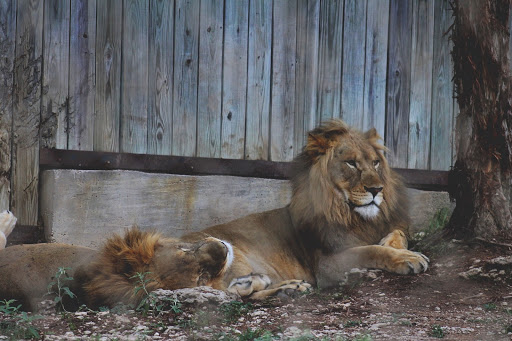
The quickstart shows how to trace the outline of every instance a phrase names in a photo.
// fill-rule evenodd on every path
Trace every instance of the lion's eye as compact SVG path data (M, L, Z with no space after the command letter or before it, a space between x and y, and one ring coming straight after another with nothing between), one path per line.
M379 160L375 160L374 159L373 164L376 170L379 166L380 164L380 161Z
M352 168L356 168L357 164L356 166L356 161L352 160L347 160L349 161L345 161L345 162L348 166Z

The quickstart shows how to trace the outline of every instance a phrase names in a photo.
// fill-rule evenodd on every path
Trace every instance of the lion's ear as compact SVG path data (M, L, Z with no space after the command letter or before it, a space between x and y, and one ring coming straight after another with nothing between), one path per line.
M308 141L306 146L306 150L308 154L309 155L313 157L314 157L325 154L327 151L331 146L331 141L326 137L323 134L315 135L309 132L308 137Z
M364 133L364 137L368 140L377 140L382 139L375 128L371 128L366 132Z

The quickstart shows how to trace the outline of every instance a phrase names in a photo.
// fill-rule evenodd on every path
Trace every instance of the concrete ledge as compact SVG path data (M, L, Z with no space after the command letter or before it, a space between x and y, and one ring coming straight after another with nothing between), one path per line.
M144 229L154 229L170 236L179 236L184 233L201 229L212 225L229 221L253 213L273 209L287 205L291 196L289 181L228 176L188 176L120 170L101 171L89 170L45 170L41 177L41 214L44 222L46 239L50 241L97 247L113 232L121 232L135 224ZM426 226L436 210L449 205L447 194L442 192L428 192L409 189L412 200L415 204L412 211L414 226L421 229Z

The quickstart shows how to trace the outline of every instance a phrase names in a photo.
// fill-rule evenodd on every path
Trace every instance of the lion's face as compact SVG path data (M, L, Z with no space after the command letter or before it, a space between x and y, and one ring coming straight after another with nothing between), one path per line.
M160 288L172 290L178 288L208 285L216 278L226 271L230 264L233 258L233 251L230 244L215 238L209 237L194 243L189 243L170 241L165 241L155 249L155 254L153 258L150 271L154 274L158 276L157 280Z
M383 173L387 165L383 156L370 142L366 135L354 133L349 133L350 135L339 136L333 147L332 156L329 161L328 168L332 181L351 209L365 219L371 219L377 217L380 212L380 206L384 200L383 187L384 189Z

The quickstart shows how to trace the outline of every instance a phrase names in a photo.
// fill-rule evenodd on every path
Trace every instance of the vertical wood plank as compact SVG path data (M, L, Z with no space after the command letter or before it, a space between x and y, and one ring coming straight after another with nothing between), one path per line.
M38 186L39 164L39 132L41 101L41 65L43 42L43 18L44 2L37 0L18 0L17 5L16 42L16 55L14 75L13 126L12 198L11 206L13 213L17 216L19 225L37 225L38 219Z
M317 94L318 87L319 29L320 0L299 0L297 11L297 55L296 78L296 104L295 135L295 155L301 152L301 147L306 143L306 133L316 126Z
M93 150L95 99L95 61L96 21L96 0L72 0L71 4L70 43L69 92L68 144L68 148L74 150Z
M160 0L151 0L150 5L149 55L148 78L148 86L149 90L148 99L148 153L162 155L170 155L172 150L172 113L173 107L172 96L173 92L174 20L174 1Z
M272 59L272 80L271 129L271 160L278 161L291 161L295 153L294 149L295 91L295 69L296 47L296 24L297 2L293 1L275 1L273 4L273 36Z
M364 105L365 62L366 22L367 0L345 0L344 26L343 37L343 63L341 103L342 112L341 116L346 123L359 129L363 129Z
M52 148L67 149L67 122L69 111L68 99L69 81L69 50L70 0L45 0L44 21L43 29L44 33L43 62L43 88L41 120L41 143L43 147Z
M429 169L431 124L432 84L433 48L434 20L434 9L433 2L429 0L413 0L413 19L411 69L410 112L409 121L408 168L417 169Z
M432 129L430 155L431 169L436 170L448 170L452 163L452 150L448 146L452 147L454 102L452 94L453 88L453 70L450 52L451 50L451 43L449 39L449 34L444 34L447 32L453 21L451 14L450 5L448 0L435 0L434 5L434 44L433 67L432 90Z
M247 124L245 144L245 159L268 160L269 154L270 110L271 64L272 22L272 4L271 0L252 0L250 3L248 64L247 99Z
M366 41L365 83L364 90L364 106L363 129L367 130L374 127L383 138L385 134L386 93L387 62L389 17L389 0L368 0L368 5Z
M342 77L343 39L343 12L344 0L323 0L320 7L319 48L318 95L317 118L317 124L328 119L335 117L341 117L341 99Z
M247 62L248 40L248 24L249 0L226 1L225 18L224 45L223 72L222 111L222 132L221 137L222 141L221 154L221 158L226 158L239 159L244 157L247 84Z
M0 22L4 24L0 26L0 212L10 208L10 195L11 187L10 183L11 179L11 139L13 138L12 129L13 105L13 84L14 76L13 72L14 64L16 20L16 0L0 0Z
M200 13L199 77L198 100L198 107L197 156L204 157L212 157L219 158L221 155L221 122L222 114L221 110L222 98L222 59L223 37L224 25L223 21L224 15L224 5L222 1L212 0L202 0Z
M146 153L147 149L148 89L148 54L149 4L148 0L124 0L123 7L123 25L122 62L121 107L120 151L130 153Z
M175 11L175 45L173 105L173 138L172 153L175 155L190 156L194 156L196 152L197 116L198 52L200 1L194 0L177 0Z
M96 49L96 83L95 106L94 135L94 150L112 152L119 152L120 95L121 91L121 50L122 28L122 1L97 1L97 8Z
M412 6L412 2L408 0L391 0L390 9L390 20L388 63L387 108L386 115L387 119L386 128L386 144L391 153L388 157L392 166L407 168L408 144L409 107L411 52Z

